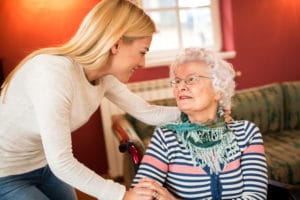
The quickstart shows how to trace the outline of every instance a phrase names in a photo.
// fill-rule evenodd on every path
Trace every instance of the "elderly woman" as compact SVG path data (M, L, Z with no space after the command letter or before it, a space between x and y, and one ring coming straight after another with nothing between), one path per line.
M164 125L156 128L153 136L132 185L142 188L152 188L153 198L161 200L166 199L170 200L176 199L266 199L267 193L267 169L262 137L260 131L256 125L246 120L238 121L224 122L222 109L231 107L231 99L234 94L235 84L234 80L235 72L229 63L217 57L214 53L204 49L192 48L183 51L171 66L170 71L171 83L178 108L182 111L181 121Z

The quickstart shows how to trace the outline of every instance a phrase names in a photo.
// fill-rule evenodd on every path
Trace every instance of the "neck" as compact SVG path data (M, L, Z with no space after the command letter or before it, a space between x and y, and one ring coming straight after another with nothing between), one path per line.
M98 80L98 79L107 74L106 71L102 70L101 68L99 69L91 69L83 68L85 75L87 79L90 83L94 85Z
M188 116L190 122L193 123L198 124L202 124L207 122L211 120L213 120L217 118L217 106L208 110L202 111L201 112L187 113L187 117Z
M217 116L216 112L214 115L208 116L196 116L188 115L188 117L191 123L200 124L206 123L207 122L211 120L214 120Z

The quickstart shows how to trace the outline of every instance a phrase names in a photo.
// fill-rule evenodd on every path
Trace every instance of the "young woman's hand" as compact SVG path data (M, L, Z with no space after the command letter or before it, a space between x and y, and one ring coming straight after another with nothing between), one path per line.
M229 122L234 120L233 119L230 114L231 114L231 110L229 109L225 109L223 110L224 112L224 118L225 122Z
M123 200L153 200L153 191L151 189L136 187L134 188L132 188L127 191L126 192L123 198Z
M152 200L177 200L167 189L162 186L157 182L156 181L149 178L144 178L140 180L140 181L135 187L134 189L138 189L138 188L142 189L143 192L147 191L147 195L149 195L149 192L151 192L150 195L151 193ZM148 197L150 196L146 196Z

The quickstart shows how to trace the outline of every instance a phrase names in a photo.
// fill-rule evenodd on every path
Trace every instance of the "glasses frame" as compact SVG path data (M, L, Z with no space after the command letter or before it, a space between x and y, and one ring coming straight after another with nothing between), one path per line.
M190 85L188 86L196 84L201 78L212 79L212 77L205 76L201 75L190 75L188 76L183 79L176 77L175 79L170 81L170 83L171 87L176 88L177 88L182 81L186 84L184 85Z

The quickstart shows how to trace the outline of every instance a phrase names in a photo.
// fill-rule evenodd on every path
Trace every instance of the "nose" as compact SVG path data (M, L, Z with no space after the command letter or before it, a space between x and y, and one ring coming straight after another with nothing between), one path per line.
M183 81L185 80L181 80L177 85L178 90L183 91L181 90L186 90L187 88L187 86L185 82Z

